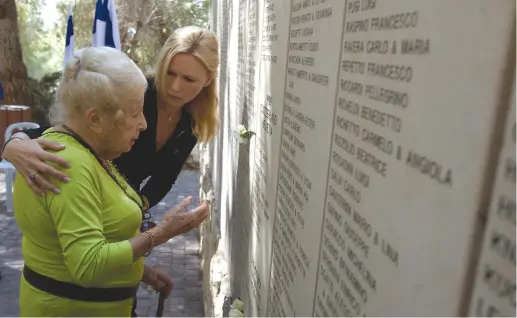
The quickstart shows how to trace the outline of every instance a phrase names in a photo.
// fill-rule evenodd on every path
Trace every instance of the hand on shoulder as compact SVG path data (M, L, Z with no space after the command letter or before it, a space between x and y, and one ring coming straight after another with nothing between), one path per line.
M62 151L66 146L53 141L42 139L29 139L24 133L18 133L12 136L19 136L23 139L12 140L4 149L3 157L13 164L19 173L23 176L27 183L36 194L43 195L48 190L59 193L59 188L54 185L49 181L52 177L65 182L69 182L69 177L65 174L46 162L51 162L64 168L70 167L70 165L66 160L48 151Z

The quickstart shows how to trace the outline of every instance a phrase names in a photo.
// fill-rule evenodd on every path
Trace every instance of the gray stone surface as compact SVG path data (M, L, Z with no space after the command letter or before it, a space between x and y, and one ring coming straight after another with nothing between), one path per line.
M163 316L190 317L195 316L200 317L204 315L202 296L202 278L198 255L199 248L197 231L192 231L172 239L167 243L156 248L152 254L145 260L147 264L169 273L174 281L174 288L172 294L166 301L164 308ZM23 257L21 253L21 232L17 226L13 216L6 214L4 176L0 172L0 271L2 275L0 282L0 316L18 316L19 311L18 304L19 281L23 264ZM164 212L188 195L192 195L194 199L192 207L198 203L199 174L197 171L185 170L180 174L176 183L166 197L156 206L151 211L153 220L160 221ZM154 317L158 302L158 294L149 287L142 283L137 295L138 299L137 314L142 317Z

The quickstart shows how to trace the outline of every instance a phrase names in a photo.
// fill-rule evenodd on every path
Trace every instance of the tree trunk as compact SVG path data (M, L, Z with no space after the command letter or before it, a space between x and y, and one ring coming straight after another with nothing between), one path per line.
M16 7L15 0L0 0L0 82L2 82L4 91L4 104L8 104L32 106L32 98L28 83L28 74L22 58L22 52L20 42Z
M136 50L138 48L139 42L140 33L143 32L143 28L145 28L147 24L149 19L152 16L147 16L149 0L142 0L142 6L140 7L140 11L138 17L137 25L135 29L136 31L129 45L127 51L129 52L128 56L138 64L138 60Z

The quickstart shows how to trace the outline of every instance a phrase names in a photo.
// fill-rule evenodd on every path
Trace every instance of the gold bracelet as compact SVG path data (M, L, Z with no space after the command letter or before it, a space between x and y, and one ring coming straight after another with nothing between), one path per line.
M149 256L151 253L155 245L155 237L153 233L149 230L146 231L142 233L145 234L147 234L151 240L150 247L148 251L148 252L145 253L144 256Z

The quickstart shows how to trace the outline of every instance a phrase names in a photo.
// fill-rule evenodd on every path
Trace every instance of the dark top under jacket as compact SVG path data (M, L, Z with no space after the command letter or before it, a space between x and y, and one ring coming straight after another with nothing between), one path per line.
M134 188L147 198L149 202L149 208L154 206L163 199L170 190L188 157L197 142L197 138L193 133L194 121L191 115L183 108L182 115L172 135L160 150L156 153L156 133L158 114L157 93L153 79L148 79L148 89L145 95L143 112L147 122L147 129L141 132L131 151L112 161L118 169L128 180ZM38 138L48 127L42 127L23 131L31 138ZM141 183L150 176L145 186L139 191Z

